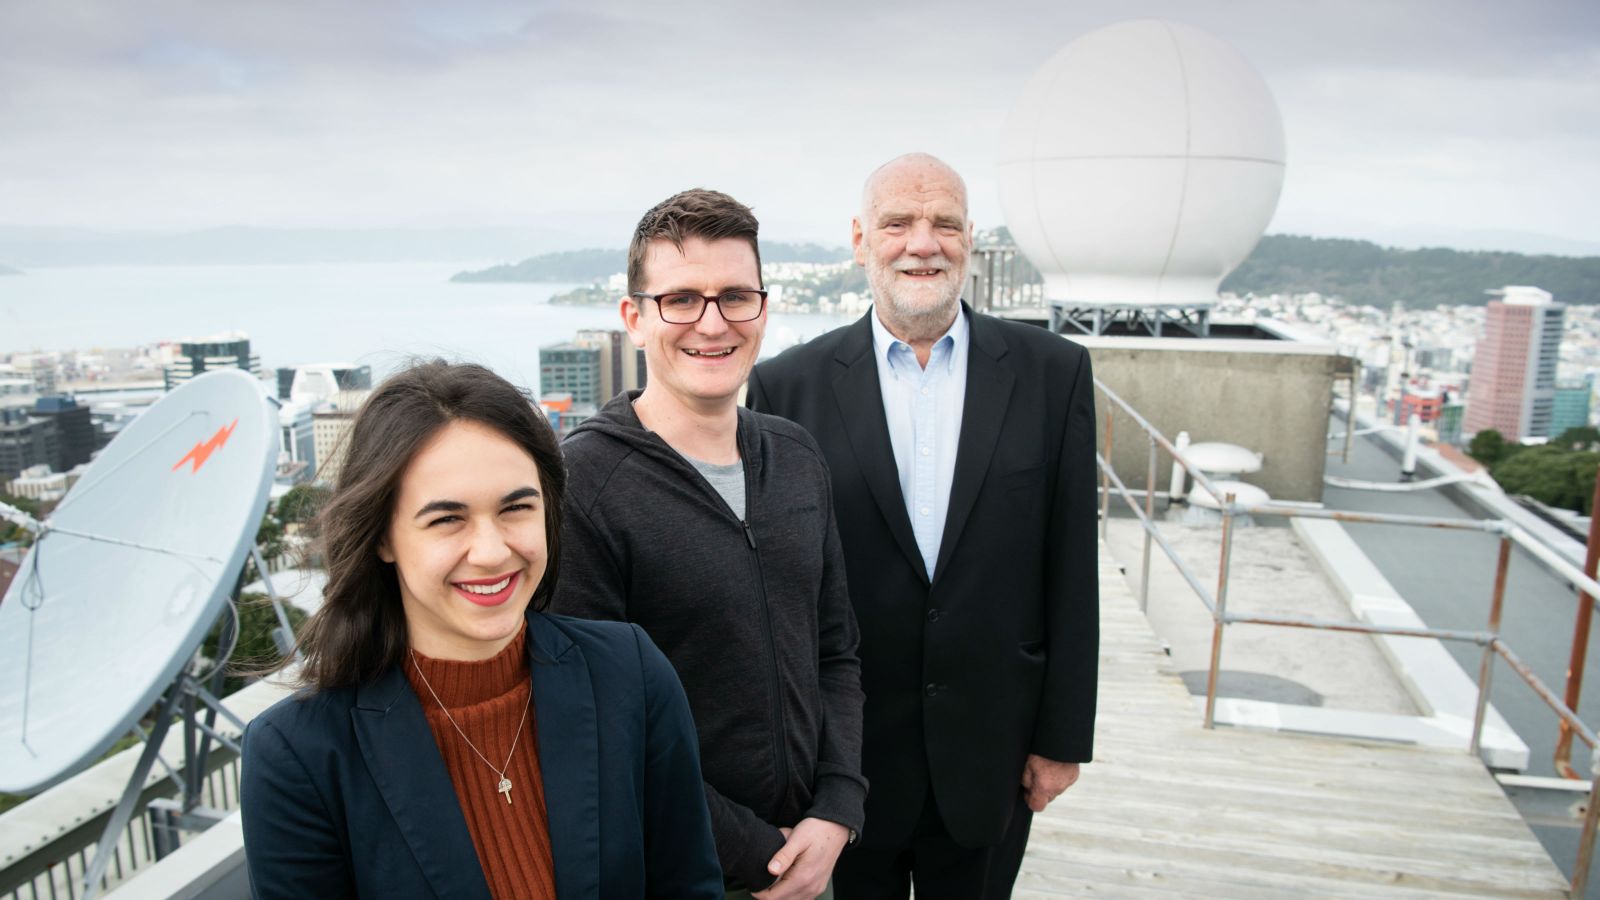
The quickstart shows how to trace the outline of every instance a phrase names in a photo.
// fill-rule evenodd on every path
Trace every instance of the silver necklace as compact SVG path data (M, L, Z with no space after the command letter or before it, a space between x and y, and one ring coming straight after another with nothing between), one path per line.
M423 682L444 713L447 719L468 746L498 776L497 793L504 794L508 804L512 805L511 792L514 784L506 775L526 720L528 708L531 704L531 689L529 703L525 704L513 741L511 749L503 766L497 769L470 740L466 735L432 687L417 660L415 650L411 649L411 655L413 664Z

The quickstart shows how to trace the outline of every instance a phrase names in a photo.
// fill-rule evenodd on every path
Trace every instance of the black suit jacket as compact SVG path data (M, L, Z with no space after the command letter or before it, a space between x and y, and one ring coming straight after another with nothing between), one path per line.
M490 895L464 816L418 699L398 666L370 685L287 697L253 720L245 733L241 793L245 848L255 897L484 898ZM698 762L697 739L684 694L669 663L637 626L583 621L529 612L528 644L538 745L558 895L562 898L663 897L723 898L723 884L713 844Z
M870 783L862 841L869 846L898 846L910 835L931 783L950 836L965 846L996 845L1010 822L1027 754L1078 763L1091 757L1096 694L1098 618L1094 403L1089 357L1083 348L1041 328L976 314L962 304L970 324L967 384L947 519L932 580L927 577L901 493L880 391L869 317L829 333L757 366L749 379L749 405L790 419L809 429L828 457L850 592L861 630L860 652L866 697L864 767Z

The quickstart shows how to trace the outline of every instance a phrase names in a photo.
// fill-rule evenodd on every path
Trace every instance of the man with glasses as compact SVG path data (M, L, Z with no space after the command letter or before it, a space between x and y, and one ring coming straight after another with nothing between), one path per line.
M634 233L628 256L628 291L619 308L630 337L646 354L647 387L618 396L576 429L564 445L569 471L555 612L636 622L673 661L687 693L699 733L702 766L716 843L730 892L753 891L760 900L826 896L835 860L861 827L866 786L860 767L862 703L856 622L847 594L842 551L833 521L831 487L821 452L806 431L787 421L738 407L738 394L757 357L766 322L756 220L747 207L719 192L691 189L647 211Z

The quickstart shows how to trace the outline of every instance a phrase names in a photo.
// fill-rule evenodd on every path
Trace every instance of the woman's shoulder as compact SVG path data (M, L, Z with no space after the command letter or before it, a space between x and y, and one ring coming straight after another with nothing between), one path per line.
M540 611L529 618L536 637L541 627L553 630L558 635L557 644L562 638L584 650L594 649L633 650L643 635L642 629L628 622L586 619Z
M662 665L670 666L645 631L636 624L616 621L584 619L542 612L529 618L536 637L542 629L547 632L540 644L561 654L563 643L579 648L592 670L601 667L617 668L634 673L644 671L653 674Z
M307 687L299 689L277 701L252 719L246 734L247 741L263 731L273 731L284 742L299 743L316 740L321 736L329 735L348 725L350 710L354 704L355 690L342 688L322 690Z

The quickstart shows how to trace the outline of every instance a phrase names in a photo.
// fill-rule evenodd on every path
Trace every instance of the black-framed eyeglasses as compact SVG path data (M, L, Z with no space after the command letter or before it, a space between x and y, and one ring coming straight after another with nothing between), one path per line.
M708 296L693 292L671 292L659 294L632 292L633 297L656 301L663 321L672 324L695 324L701 320L709 303L716 303L723 320L730 323L751 321L759 318L764 310L768 294L766 290L730 290L716 296Z

